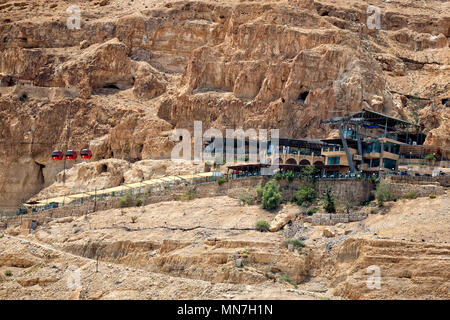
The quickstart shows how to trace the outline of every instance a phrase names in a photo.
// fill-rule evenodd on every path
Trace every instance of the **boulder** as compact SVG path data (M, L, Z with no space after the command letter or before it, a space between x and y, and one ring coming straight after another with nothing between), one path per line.
M328 228L324 228L323 231L323 235L328 238L335 237L336 235L336 231L335 233L332 229Z
M288 209L287 210L283 210L278 214L277 214L270 224L270 226L269 231L274 232L275 232L283 228L289 221L293 221L297 216L298 212L298 210Z

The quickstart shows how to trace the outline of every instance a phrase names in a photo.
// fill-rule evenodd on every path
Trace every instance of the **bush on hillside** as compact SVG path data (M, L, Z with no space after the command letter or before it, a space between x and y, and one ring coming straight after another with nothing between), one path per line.
M261 220L256 222L255 227L258 231L262 232L266 232L269 231L270 226L268 222L263 220Z
M328 187L323 197L323 206L324 210L328 213L335 213L336 211L336 206L334 198L331 192L331 188L329 187Z
M263 188L261 201L262 203L262 208L269 210L273 210L279 206L283 199L280 190L279 185L274 180L270 180L272 181L267 182Z
M297 191L295 195L296 203L300 206L306 202L306 203L310 203L314 201L317 197L317 193L315 189L308 185L305 185L300 187Z
M390 184L384 183L379 183L376 188L376 189L374 193L379 206L383 206L385 201L389 201L392 200L392 189Z

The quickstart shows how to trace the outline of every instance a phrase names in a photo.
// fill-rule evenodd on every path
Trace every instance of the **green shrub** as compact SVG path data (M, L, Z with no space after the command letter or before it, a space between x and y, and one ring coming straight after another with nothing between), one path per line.
M241 193L239 196L239 201L241 204L245 204L252 205L253 203L253 198L249 195L245 193Z
M277 208L283 199L278 185L275 181L271 180L272 181L267 182L263 188L262 197L262 208L269 210L273 210L273 209Z
M281 275L279 279L281 283L282 282L285 282L290 284L296 287L297 289L297 283L292 280L287 276L285 275Z
M435 154L427 154L424 158L424 160L431 161L436 159L436 158Z
M310 179L314 178L314 177L318 172L317 168L313 165L308 165L303 168L302 169L302 176L306 177L306 178Z
M370 214L377 214L378 212L378 210L374 208L373 207L370 211Z
M9 277L13 275L11 270L5 270L4 273L5 276Z
M404 198L409 199L413 199L417 198L417 194L414 192L407 192L409 193L405 194Z
M345 211L348 215L349 214L351 209L353 209L355 207L355 203L351 201L347 201L344 203Z
M285 178L289 181L287 182L292 183L294 180L295 176L293 171L290 170L285 173Z
M196 198L197 195L196 194L195 190L191 189L189 190L184 194L180 196L180 200L185 201L191 200Z
M306 245L299 239L290 239L285 241L284 240L283 245L286 247L290 246L288 245L293 245L296 249L301 250Z
M143 201L142 200L138 198L137 200L136 198L135 205L137 207L139 207L143 205Z
M268 222L263 220L261 220L256 222L255 227L258 231L262 232L266 232L269 231L270 226Z
M227 182L227 179L225 178L220 177L217 181L218 185L222 185L223 183Z
M313 202L316 198L317 197L317 193L315 189L308 185L305 185L300 187L297 191L295 195L296 203L300 206L305 202L309 203Z
M283 179L283 174L281 172L277 172L274 176L274 179L277 181L281 181L279 180Z
M429 198L433 199L437 197L436 196L435 194L431 194L430 193Z
M373 185L376 185L378 182L378 177L374 174L372 175L371 175L370 179Z
M257 195L259 200L261 200L263 195L263 187L261 186L257 186L256 189Z
M327 188L323 198L323 206L324 210L328 213L335 213L336 211L336 206L334 198L331 192L331 188Z
M124 196L120 198L119 198L118 202L118 206L121 208L129 207L133 206L133 202L132 200L131 193L130 195L129 193Z
M319 209L318 207L313 207L309 208L306 212L307 215L310 216L316 213Z
M383 206L385 201L389 201L392 200L392 189L390 184L384 183L379 183L376 188L376 189L374 193L379 206Z

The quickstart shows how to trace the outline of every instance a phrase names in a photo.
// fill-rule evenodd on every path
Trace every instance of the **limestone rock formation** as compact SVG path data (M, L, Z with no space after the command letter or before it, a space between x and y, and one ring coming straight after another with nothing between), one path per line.
M370 29L368 23L367 2L362 0L332 0L224 1L202 0L127 2L116 0L77 3L79 10L70 10L68 2L35 0L24 2L6 0L1 4L0 23L0 190L1 211L12 211L18 204L54 182L62 166L51 161L49 155L53 149L64 149L69 130L68 148L80 149L88 146L95 152L93 161L115 158L131 161L169 158L174 143L169 139L174 128L192 129L194 120L203 120L203 128L251 128L280 129L280 135L299 138L328 136L331 129L320 123L335 111L352 112L367 108L424 124L428 144L449 144L448 98L449 58L448 42L450 21L448 3L436 0L411 2L407 0L374 1L380 8L380 29Z

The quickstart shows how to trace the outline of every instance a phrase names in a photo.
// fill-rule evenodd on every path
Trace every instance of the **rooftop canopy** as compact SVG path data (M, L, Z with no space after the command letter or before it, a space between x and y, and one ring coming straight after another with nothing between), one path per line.
M282 146L287 146L301 148L308 148L314 150L321 150L323 143L321 140L317 139L304 140L298 139L283 138L279 138L279 145Z
M367 122L378 125L383 126L387 125L387 127L394 127L398 125L407 126L419 127L419 126L410 122L397 118L393 117L377 112L369 110L363 109L362 111L352 115L351 118L362 118Z
M341 146L342 144L342 140L339 138L331 138L329 139L322 139L322 142L325 144L322 146L326 147L335 146ZM348 147L357 149L357 140L346 138L347 143Z

